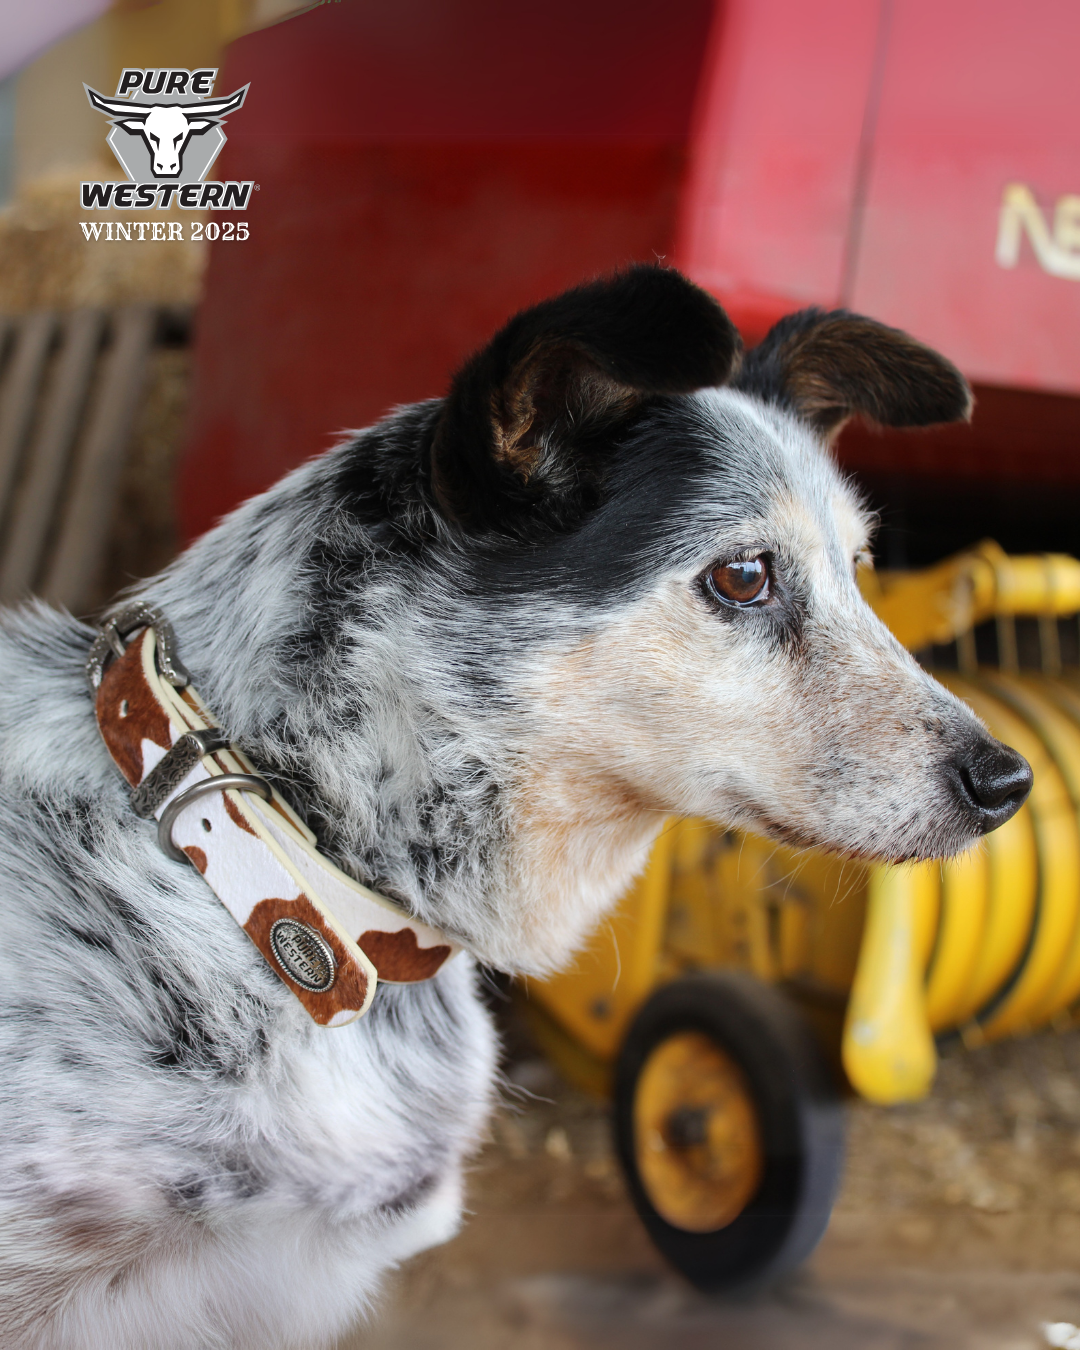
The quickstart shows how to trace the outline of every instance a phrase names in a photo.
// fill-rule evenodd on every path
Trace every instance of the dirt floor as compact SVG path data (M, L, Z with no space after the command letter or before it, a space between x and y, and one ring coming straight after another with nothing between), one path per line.
M456 1241L416 1259L396 1277L372 1323L342 1343L341 1350L585 1350L705 1350L1029 1350L1070 1341L1071 1328L1046 1324L1080 1323L1080 1032L1066 1032L969 1052L958 1046L946 1049L933 1096L923 1104L891 1109L851 1104L847 1175L829 1231L808 1266L769 1293L710 1301L689 1288L654 1254L627 1200L610 1147L605 1108L562 1084L545 1062L527 1052L508 1068L512 1090L470 1178L468 1221Z

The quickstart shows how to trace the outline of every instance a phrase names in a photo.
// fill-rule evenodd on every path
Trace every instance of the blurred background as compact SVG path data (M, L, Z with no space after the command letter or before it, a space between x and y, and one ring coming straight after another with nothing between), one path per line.
M1006 554L1080 555L1080 123L1073 109L1080 9L1062 0L624 0L330 0L303 7L280 0L5 0L0 6L0 602L38 593L87 615L285 471L398 404L441 394L453 369L518 307L633 259L673 262L722 301L751 345L781 316L806 305L847 306L906 329L954 359L977 389L972 427L899 434L849 425L836 451L881 516L876 559L886 576L928 566L992 537ZM1008 1023L1008 1038L982 1034L1038 946L1048 863L1040 853L1013 961L989 1003L935 1024L943 1066L928 1097L888 1106L853 1098L850 1161L830 1230L810 1265L761 1293L716 1305L671 1274L634 1218L608 1134L603 1082L573 1070L504 989L493 992L509 1036L508 1099L474 1177L474 1218L463 1239L413 1266L364 1344L574 1346L976 1347L1003 1350L1066 1343L1080 1317L1080 1054L1070 998ZM218 68L215 97L250 86L210 177L255 183L244 213L84 211L79 183L125 179L83 83L112 98L127 68ZM1071 610L1048 580L1038 603L1003 602L1009 574L993 561L995 597L953 626L915 623L909 643L960 673L985 661L1058 679L1072 659ZM88 239L81 222L146 219L181 222L182 240ZM1080 876L1055 939L1065 965L1080 939ZM1045 733L1064 797L1080 805L1071 754ZM927 979L948 932L947 883L925 942ZM192 241L191 224L244 219L248 238Z
M809 7L784 0L574 0L537 6L481 0L333 0L298 12L285 0L53 0L5 7L0 96L0 311L10 320L35 312L151 304L166 314L140 385L134 446L101 576L63 599L89 608L238 502L328 443L340 428L362 426L395 404L439 394L455 365L513 311L581 278L635 259L667 259L717 294L752 343L780 315L807 304L847 305L901 326L948 353L978 387L974 428L910 436L848 429L838 451L882 515L878 557L892 566L923 565L991 534L1007 551L1080 550L1074 498L1080 469L1077 335L1080 226L1075 131L1067 99L1079 30L1070 4L836 0ZM243 244L86 240L80 230L79 180L124 178L82 84L113 94L123 67L219 67L217 95L251 84L213 175L255 181ZM7 533L34 412L23 408L21 448L7 435L0 498ZM24 560L3 596L45 581L45 546L34 577Z

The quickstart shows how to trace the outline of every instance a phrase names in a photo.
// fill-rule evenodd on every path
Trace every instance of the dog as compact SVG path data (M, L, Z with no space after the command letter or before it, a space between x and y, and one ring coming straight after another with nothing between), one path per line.
M327 859L465 948L427 981L379 986L368 1015L346 1027L318 1027L192 866L166 856L108 755L82 674L94 631L39 603L6 613L0 628L0 849L3 1165L0 1174L0 1342L14 1350L326 1346L368 1308L387 1269L457 1231L463 1170L492 1106L499 1048L477 985L477 965L539 975L563 966L640 870L668 813L701 816L789 843L893 860L954 855L1013 814L1030 788L1030 769L904 651L860 599L855 573L869 546L869 516L829 453L829 441L852 414L895 427L967 418L972 394L952 364L904 334L847 312L806 311L782 320L747 356L721 307L672 269L642 265L582 286L516 315L455 377L446 397L398 409L241 506L137 592L172 624L183 664L230 739L315 832Z

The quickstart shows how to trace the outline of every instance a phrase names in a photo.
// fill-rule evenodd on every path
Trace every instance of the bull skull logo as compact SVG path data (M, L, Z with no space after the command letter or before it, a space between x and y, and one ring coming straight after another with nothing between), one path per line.
M168 179L177 182L201 182L226 141L220 127L225 117L242 106L249 86L245 86L227 97L201 100L195 103L165 102L143 103L105 97L84 84L91 106L111 119L113 128L108 143L131 181L142 183ZM185 154L194 137L199 137L199 153L192 153L185 165ZM209 132L217 132L208 142L202 140Z

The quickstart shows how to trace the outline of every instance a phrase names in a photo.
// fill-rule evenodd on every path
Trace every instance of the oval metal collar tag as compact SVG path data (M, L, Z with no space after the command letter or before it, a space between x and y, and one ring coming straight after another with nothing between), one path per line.
M336 977L336 962L331 948L321 935L311 927L294 919L280 918L272 925L269 938L273 954L284 972L297 984L309 992L322 993L331 988Z

